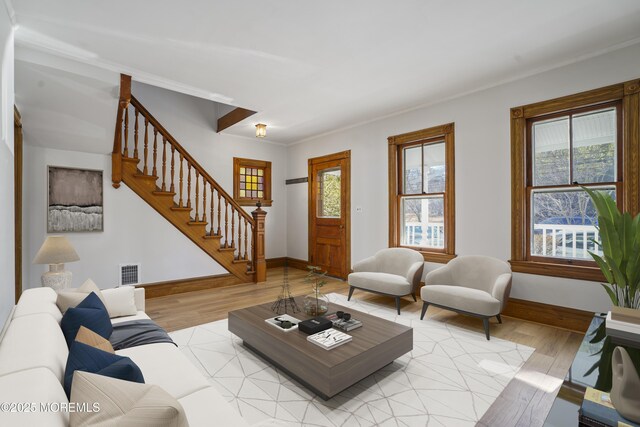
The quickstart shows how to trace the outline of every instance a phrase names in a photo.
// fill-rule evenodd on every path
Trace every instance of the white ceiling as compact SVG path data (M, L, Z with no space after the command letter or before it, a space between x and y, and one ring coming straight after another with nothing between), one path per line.
M554 67L597 53L640 41L640 0L543 0L533 1L487 0L440 1L432 0L329 0L314 2L295 0L263 0L225 1L195 0L179 2L166 0L106 1L69 0L62 2L39 0L13 0L17 24L16 43L19 49L45 52L84 63L113 73L126 72L136 80L260 112L225 132L245 136L253 136L255 122L268 123L269 140L292 143L339 128L427 104ZM31 66L24 76L16 69L17 80L37 79L44 66ZM32 94L19 92L23 86L16 82L18 106ZM80 78L71 89L81 96L83 82ZM86 78L92 80L94 67L84 67ZM92 133L91 123L85 123L81 132Z
M117 107L119 77L117 73L109 72L85 65L82 70L75 72L68 71L69 66L77 65L64 60L53 61L51 56L33 54L27 55L24 51L16 54L15 71L15 101L21 114L24 125L25 142L30 145L67 150L107 154L112 150L114 129Z

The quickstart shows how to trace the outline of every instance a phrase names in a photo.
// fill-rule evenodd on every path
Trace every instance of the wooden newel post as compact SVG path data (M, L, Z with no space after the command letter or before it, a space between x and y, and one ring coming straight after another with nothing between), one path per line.
M131 99L131 76L121 74L120 91L119 106L116 119L114 141L114 145L112 155L112 184L114 188L119 188L122 178L122 126L125 114Z
M120 102L117 114L114 141L114 145L112 155L112 184L114 188L119 188L122 178L122 130L123 112L127 105L126 103Z
M261 209L261 204L257 202L257 209L251 212L256 225L253 230L253 259L255 271L255 277L254 281L257 283L266 281L266 271L265 248L265 219L267 212Z

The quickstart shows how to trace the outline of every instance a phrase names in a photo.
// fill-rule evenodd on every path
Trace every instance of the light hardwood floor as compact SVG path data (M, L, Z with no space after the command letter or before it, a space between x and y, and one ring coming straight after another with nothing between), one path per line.
M566 330L509 317L503 317L503 325L492 320L491 329L492 336L534 347L535 351L515 378L508 385L477 425L489 427L506 426L542 426L583 337L582 333ZM168 332L226 318L229 311L275 300L281 289L283 273L283 268L268 269L267 283L247 284L149 299L146 303L147 314ZM426 317L483 333L482 320L431 307ZM310 285L304 282L305 271L289 268L289 279L292 295L298 296L309 293ZM394 308L393 298L357 291L353 297ZM348 285L343 281L329 278L322 292L348 294ZM422 301L414 302L407 296L402 303L402 312L420 312Z

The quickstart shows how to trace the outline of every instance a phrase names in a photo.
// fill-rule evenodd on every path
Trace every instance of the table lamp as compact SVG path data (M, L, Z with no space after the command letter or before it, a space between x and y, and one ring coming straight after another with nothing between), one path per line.
M39 250L33 262L35 264L49 264L49 271L45 272L41 277L42 285L50 287L56 290L62 289L71 286L72 273L64 269L64 263L78 261L79 257L75 250L68 240L63 236L48 236Z

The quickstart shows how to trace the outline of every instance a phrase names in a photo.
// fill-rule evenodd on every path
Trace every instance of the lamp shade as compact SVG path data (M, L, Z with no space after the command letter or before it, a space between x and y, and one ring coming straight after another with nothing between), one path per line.
M33 261L34 264L61 264L69 262L77 261L80 259L75 250L65 236L48 236L36 255Z

